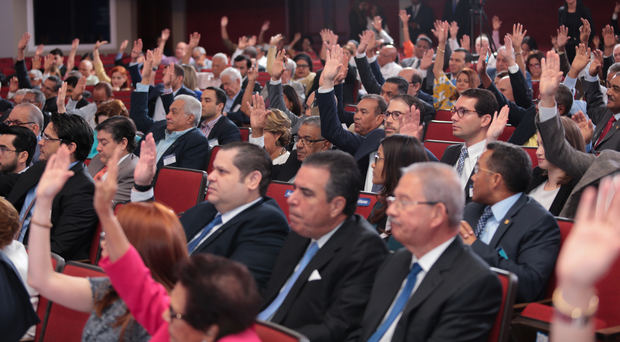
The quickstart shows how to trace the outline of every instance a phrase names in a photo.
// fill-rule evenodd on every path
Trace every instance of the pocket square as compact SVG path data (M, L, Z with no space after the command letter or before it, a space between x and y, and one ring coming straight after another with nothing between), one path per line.
M322 279L318 271L318 270L315 269L311 274L308 279L308 281L322 280L320 279Z

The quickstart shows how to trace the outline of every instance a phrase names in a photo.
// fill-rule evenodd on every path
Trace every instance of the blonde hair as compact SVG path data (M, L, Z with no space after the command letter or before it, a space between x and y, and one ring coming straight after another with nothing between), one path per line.
M281 134L280 138L276 142L277 145L284 147L290 143L291 135L290 129L291 125L291 121L281 110L275 109L270 109L266 117L265 126L264 130L268 131L275 134Z

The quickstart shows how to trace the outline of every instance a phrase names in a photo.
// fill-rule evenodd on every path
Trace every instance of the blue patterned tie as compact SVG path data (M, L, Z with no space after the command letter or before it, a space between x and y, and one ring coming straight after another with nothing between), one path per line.
M301 274L318 250L319 248L317 242L312 242L309 247L299 263L299 265L294 273L290 277L276 298L272 301L270 305L259 314L257 318L261 320L268 320L274 315L277 310L281 305L299 276Z
M374 333L368 340L368 342L378 342L383 336L404 308L410 297L416 283L417 276L422 269L418 263L415 263L412 267L407 277L405 285L403 289L397 298L392 308L387 317Z
M491 206L486 206L476 226L476 228L474 232L477 238L480 238L480 236L483 232L485 228L487 222L489 218L491 218L493 214L491 208Z
M222 216L218 213L213 220L207 225L205 226L198 236L191 240L188 244L188 251L191 255L200 243L213 227L222 223Z
M464 144L461 149L461 152L459 158L457 162L457 173L461 176L464 168L465 159L468 157L468 151L466 146Z

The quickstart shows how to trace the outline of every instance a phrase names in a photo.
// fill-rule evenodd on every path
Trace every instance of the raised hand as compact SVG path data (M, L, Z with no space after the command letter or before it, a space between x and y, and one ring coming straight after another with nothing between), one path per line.
M578 126L581 132L583 138L586 144L590 143L592 139L593 133L593 129L594 129L592 121L587 118L582 111L578 111L578 112L574 114L571 118Z
M135 63L140 55L142 54L143 44L142 40L139 38L133 42L133 46L130 54L131 58L131 61Z
M367 51L369 46L374 45L375 37L374 33L370 30L366 30L359 36L360 38L360 43L358 46L357 54L365 53Z
M549 100L555 103L555 99L554 98L558 87L563 76L563 74L560 69L559 55L553 51L548 51L545 58L541 59L541 67L542 71L539 83L539 91L541 96L541 100Z
M333 49L332 49L326 53L326 62L320 77L319 84L321 87L330 88L334 86L335 79L338 74L342 68L342 64L343 54L342 49L339 45L335 45Z
M189 44L188 44L192 49L198 46L200 42L201 37L200 33L196 32L193 32L189 37Z
M270 38L269 46L277 46L283 38L283 36L279 33Z
M68 169L71 162L70 158L71 154L67 145L61 144L56 153L50 157L36 189L36 196L37 200L45 199L46 200L52 200L63 187L66 182L74 173Z
M253 136L258 137L262 136L266 118L267 112L263 97L258 94L253 94L251 103L247 102L250 109L250 124L253 132Z
M601 71L603 63L603 53L601 50L597 49L592 51L592 59L590 64L589 73L592 77L596 75Z
M144 64L142 70L141 74L142 76L141 84L149 85L150 84L150 80L152 73L154 55L152 50L147 50L145 56ZM160 48L156 48L156 50L160 50Z
M258 68L255 62L253 62L253 64L250 69L249 68L247 74L248 84L252 84L255 82L259 75Z
M409 15L405 9L401 9L400 11L399 9L399 17L404 26L407 26L407 24L409 21L411 17L411 15Z
M459 27L456 21L452 21L450 24L449 29L449 34L451 39L457 39L457 35L458 33Z
M82 94L85 90L86 84L86 78L82 76L79 79L71 94L72 99L75 101L79 101L80 98Z
M24 52L29 41L31 37L30 33L26 32L25 32L20 39L18 43L17 50L17 60L23 60L25 56L24 57Z
M118 184L118 162L122 154L122 148L117 147L112 155L106 164L107 168L107 177L103 180L95 180L95 191L93 199L94 208L98 214L107 214L112 213L113 205L113 201L116 195Z
M9 92L15 93L16 92L19 90L19 81L17 77L15 76L14 76L10 78L9 85Z
M502 133L507 124L509 116L509 107L510 106L506 105L501 108L499 115L497 111L494 114L493 119L491 123L488 128L486 137L488 142L496 141Z
M419 69L423 70L427 70L429 68L433 65L433 61L434 51L432 48L426 51L423 56L420 62Z
M78 50L80 40L78 38L74 38L72 42L71 51L77 51L77 48Z
M379 16L375 16L373 19L372 24L373 28L379 33L383 30L382 27L382 18Z
M523 24L517 23L513 25L513 31L511 37L515 50L520 50L525 36L526 36L527 32L528 31L524 29Z
M343 52L342 56L342 60L341 63L342 67L338 73L335 79L335 84L340 84L344 82L346 78L348 72L349 64L349 60L345 54Z
M607 49L611 48L612 50L616 43L616 37L614 33L614 29L609 25L606 25L602 30L603 43L605 48Z
M94 48L94 52L95 51L99 50L100 47L106 44L108 44L108 41L96 41Z
M248 45L251 46L255 46L257 41L257 37L258 36L254 35L250 37L249 37L248 41Z
M170 36L170 29L168 28L166 28L161 31L160 39L164 42L168 40Z
M128 45L129 41L130 40L123 40L120 45L119 48L119 53L124 53Z
M67 82L63 82L58 92L57 97L56 104L57 102L57 113L62 114L66 113L65 101L66 97L67 86Z
M162 78L162 82L164 86L165 90L171 87L172 81L173 80L175 76L174 71L174 65L170 64L165 68L164 73Z
M421 141L423 130L423 125L420 124L420 112L418 108L413 104L410 108L409 112L401 114L398 119L399 121L399 134L416 137Z
M261 27L261 32L267 32L265 31L269 30L270 25L270 21L268 20L264 21Z
M227 27L228 23L228 21L229 21L227 16L223 16L220 21L220 26L223 27Z
M153 178L156 172L156 145L151 132L141 142L140 156L137 164L134 170L134 180L136 185L143 186L147 186L152 184Z
M591 27L589 21L583 18L580 18L582 24L579 28L580 36L580 41L583 43L588 44L590 33L591 35Z
M500 19L497 15L494 15L492 18L492 27L493 31L499 31L503 22Z
M246 36L240 36L238 40L238 49L243 50L249 45L249 38Z
M44 71L47 73L51 72L51 69L54 63L54 55L50 54L49 54L45 56L44 61Z
M469 35L464 34L460 40L460 46L468 51L470 51L470 47L471 41Z
M36 49L35 52L35 56L37 56L37 57L42 55L44 49L44 45L43 44L39 44Z
M513 45L512 40L509 34L506 34L504 38L504 47L505 45L504 57L506 58L508 66L511 66L515 64L515 60L514 49Z
M279 80L282 76L283 73L285 69L285 64L286 52L285 50L281 50L277 52L275 59L270 69L270 71L271 79L275 81Z
M151 69L154 68L159 68L160 65L163 57L163 49L159 47L158 47L154 49L152 53L152 60Z
M559 51L563 51L566 44L571 37L568 36L568 28L563 25L558 28L556 41L557 47Z
M569 71L568 76L573 78L577 78L579 74L587 65L590 61L591 49L587 47L587 45L581 42L576 48L576 53Z

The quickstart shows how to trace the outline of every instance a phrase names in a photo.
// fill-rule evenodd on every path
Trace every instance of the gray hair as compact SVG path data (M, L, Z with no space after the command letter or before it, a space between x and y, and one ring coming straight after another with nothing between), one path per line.
M440 202L445 205L449 223L453 228L458 229L463 216L463 212L465 204L465 197L464 190L459 180L459 178L453 167L443 163L435 162L418 162L402 169L402 174L412 174L419 178L422 185L422 191L425 197L426 201L436 202Z
M238 69L232 67L228 67L222 71L220 75L220 79L221 79L225 76L227 76L234 80L238 80L241 84L242 77Z
M34 94L34 100L42 106L40 107L43 107L46 101L44 93L42 91L32 88L34 89L29 89L27 93L25 94Z
M28 73L33 76L35 80L41 80L43 77L43 75L41 71L36 69L33 69L28 72Z
M216 53L212 58L212 60L215 60L217 58L221 58L223 59L225 64L228 64L228 56L227 58L226 54L219 52L221 53Z
M180 100L184 101L184 111L186 114L190 114L194 116L194 126L197 126L201 118L202 106L200 102L195 97L188 95L178 95L174 98L176 102L176 100Z
M300 126L303 125L307 125L316 127L320 129L321 125L320 117L318 116L310 116L302 119Z
M18 89L15 93L16 96L19 95L25 96L30 90L31 89L22 88L20 89Z
M38 125L40 132L42 132L44 127L44 118L42 113L40 109L34 105L30 103L24 103L17 105L13 110L20 108L25 108L28 112L28 120Z
M194 48L193 52L194 52L198 51L201 55L205 55L206 53L206 49L205 51L204 47L198 46Z
M291 59L287 58L285 63L285 67L291 74L292 77L295 73L296 67L296 62Z

